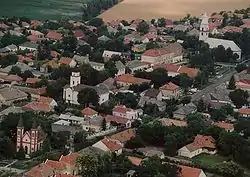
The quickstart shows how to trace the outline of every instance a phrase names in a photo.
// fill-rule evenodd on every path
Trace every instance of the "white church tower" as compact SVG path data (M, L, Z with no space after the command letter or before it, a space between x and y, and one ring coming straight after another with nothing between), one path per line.
M209 37L209 18L205 12L201 17L200 31L199 36L199 40L202 41L206 41Z
M81 80L80 72L72 72L72 74L70 78L70 87L72 87L76 86L80 84Z

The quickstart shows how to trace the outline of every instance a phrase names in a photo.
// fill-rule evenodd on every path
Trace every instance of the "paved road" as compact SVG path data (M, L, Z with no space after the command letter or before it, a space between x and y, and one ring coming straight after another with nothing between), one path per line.
M191 101L193 102L197 101L201 99L203 95L205 95L212 91L214 88L223 83L227 81L229 81L232 76L233 75L237 72L234 70L235 71L231 71L225 74L220 78L217 78L211 79L215 82L211 85L210 85L202 90L192 95L192 97Z

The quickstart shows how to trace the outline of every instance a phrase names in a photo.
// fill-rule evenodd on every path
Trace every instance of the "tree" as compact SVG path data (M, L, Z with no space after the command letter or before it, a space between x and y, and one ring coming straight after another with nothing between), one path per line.
M77 151L78 151L88 146L89 145L86 141L88 140L86 140L87 136L87 132L83 131L79 132L77 132L75 133L73 143L74 141L74 150Z
M70 52L74 52L76 50L77 44L77 40L75 36L65 36L62 38L62 42L63 48L64 50Z
M21 75L21 77L24 79L22 80L26 80L28 78L33 78L34 76L31 71L28 70L24 71Z
M210 112L210 113L212 120L217 121L224 121L225 120L227 116L225 111L222 109L212 109Z
M244 105L248 103L247 98L248 100L249 95L247 91L244 91L240 89L237 89L229 93L229 96L233 103L237 108L241 108Z
M137 31L142 34L144 34L148 33L149 27L150 26L146 23L148 22L142 21L138 24L137 29Z
M77 166L81 167L80 168L79 174L80 174L84 177L97 177L98 172L98 168L99 164L98 163L98 159L94 154L88 153L82 153L77 159Z
M225 130L217 126L209 126L204 132L205 135L212 136L216 141L219 137L221 132Z
M136 138L133 138L126 142L125 147L125 148L132 149L136 149L144 147L144 143L142 139L138 136L134 137Z
M227 162L219 163L221 164L217 166L218 171L222 174L229 177L243 177L244 175L244 170L238 165L231 161Z
M188 115L187 120L189 133L194 135L195 137L197 134L201 134L206 128L207 127L204 119L203 115L202 115L198 113L196 113Z
M7 66L17 64L15 63L19 60L18 59L17 55L10 54L2 57L0 55L0 63L1 67L6 67Z
M234 75L233 75L230 80L229 82L228 89L232 90L236 89L236 86L235 79Z
M185 105L191 102L191 96L187 96L183 97L180 101L180 103L183 103L181 104Z
M23 147L21 146L16 154L16 158L19 160L21 160L25 159L25 152Z
M76 52L82 56L86 56L86 55L91 53L91 46L89 45L81 45L83 46L79 46L76 51Z
M81 90L78 94L78 102L83 105L85 106L83 107L89 106L89 104L96 105L94 106L98 105L99 99L99 97L96 91L92 88L85 88Z
M117 74L118 70L116 67L115 61L111 60L110 60L104 64L104 66L108 73L109 77L113 77Z
M107 119L103 118L102 125L102 130L105 131L107 126L106 124L106 120Z
M43 44L39 44L38 49L37 57L39 60L43 60L51 58L51 49L48 43L41 43Z
M198 112L204 112L206 110L206 106L203 100L204 99L200 99L198 102L197 108Z
M95 18L91 19L88 23L89 25L97 27L102 27L100 26L104 25L104 21L100 18Z
M12 159L14 157L16 150L15 151L15 146L11 139L9 137L5 136L3 137L1 137L0 140L0 156L1 156L7 159Z
M169 79L167 71L163 68L156 68L158 69L154 69L151 73L151 80L154 85L155 88L159 88L161 86L165 84L169 81Z
M161 27L165 27L166 25L166 19L165 18L162 18L158 19L158 26Z
M19 67L15 66L13 66L10 71L9 74L17 75L21 75L21 69Z
M159 48L159 44L158 46L157 42L153 41L149 41L146 45L146 50Z

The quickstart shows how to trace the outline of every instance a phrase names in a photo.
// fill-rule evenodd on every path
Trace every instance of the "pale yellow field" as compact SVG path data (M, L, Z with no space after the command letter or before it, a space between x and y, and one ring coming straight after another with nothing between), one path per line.
M145 20L160 17L164 17L174 19L178 19L184 17L187 13L197 16L201 15L205 11L209 13L216 12L223 10L232 10L244 8L249 7L250 3L250 0L124 0L124 1L103 13L99 16L106 21L112 21L110 20L120 19L131 20L140 18Z

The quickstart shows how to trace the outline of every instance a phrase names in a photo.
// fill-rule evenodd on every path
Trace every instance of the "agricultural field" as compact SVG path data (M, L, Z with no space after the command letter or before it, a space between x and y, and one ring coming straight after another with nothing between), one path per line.
M237 9L246 8L250 5L250 0L124 0L124 1L110 9L100 15L105 21L109 21L114 20L118 18L120 19L131 20L140 18L142 19L149 20L155 18L164 17L174 19L179 19L183 17L187 14L198 16L205 11L209 13L216 12L223 10L233 10Z
M86 0L1 0L3 1L0 6L0 15L2 16L6 16L10 17L15 16L21 17L19 16L27 17L32 19L49 20L53 20L60 19L64 17L67 17L71 19L81 18L81 7L83 3Z

